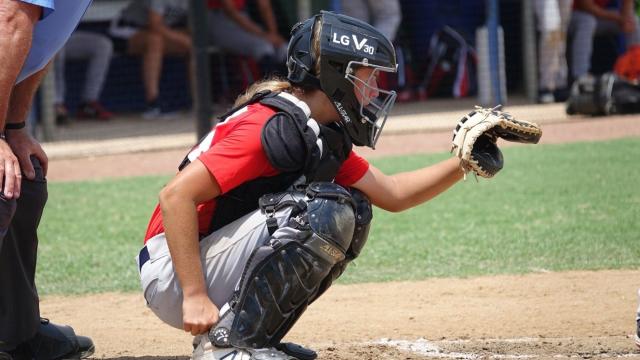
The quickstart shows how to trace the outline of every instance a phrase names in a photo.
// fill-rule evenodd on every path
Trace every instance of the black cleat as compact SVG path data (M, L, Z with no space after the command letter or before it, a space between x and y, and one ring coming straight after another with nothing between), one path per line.
M274 347L288 355L300 360L315 360L317 357L317 353L313 350L291 342L285 343L280 343Z
M24 359L35 360L50 360L83 359L88 357L94 353L95 349L91 339L83 336L77 336L72 328L68 326L50 323L48 319L41 319L40 327L37 334L31 339L20 345L14 350L11 353L13 359L9 358L9 360L20 360ZM4 360L0 356L0 360Z
M640 349L640 319L638 319L637 322L635 338L635 342L636 346Z

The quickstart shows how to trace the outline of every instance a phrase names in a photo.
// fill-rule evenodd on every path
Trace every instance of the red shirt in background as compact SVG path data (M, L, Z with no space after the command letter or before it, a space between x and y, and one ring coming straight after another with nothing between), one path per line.
M188 156L191 161L198 159L203 163L218 183L223 194L248 181L261 177L268 177L277 175L278 171L271 166L262 148L261 139L262 128L266 122L276 112L272 108L256 103L243 108L215 127L201 143L192 149ZM369 167L369 162L352 151L339 170L334 182L346 187L350 186L362 178ZM216 199L197 205L199 234L206 234L215 211ZM145 237L145 242L152 237L164 231L160 207L157 205L151 217Z
M221 9L222 5L221 0L208 0L208 5L209 9ZM246 6L246 0L233 0L234 7L238 10L244 10Z

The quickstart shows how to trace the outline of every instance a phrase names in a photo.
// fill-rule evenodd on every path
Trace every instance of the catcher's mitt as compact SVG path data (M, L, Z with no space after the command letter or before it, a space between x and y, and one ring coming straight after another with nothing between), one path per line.
M500 111L500 106L494 108L484 108L478 107L460 120L453 133L453 143L452 150L461 162L461 166L466 173L472 171L481 177L490 178L503 168L503 159L502 154L496 143L498 138L502 138L508 141L527 143L537 143L541 137L542 131L537 124L524 121L515 120L510 114Z

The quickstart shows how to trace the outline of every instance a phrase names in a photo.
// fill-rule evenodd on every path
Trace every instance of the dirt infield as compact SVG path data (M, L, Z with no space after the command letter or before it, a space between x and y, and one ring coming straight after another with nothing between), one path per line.
M286 339L302 343L319 351L320 359L420 359L443 358L467 359L488 358L502 359L521 358L640 358L640 354L633 343L634 317L637 304L636 291L640 283L640 269L613 271L546 273L461 279L430 279L425 281L333 286L321 299L312 305ZM191 336L162 324L145 306L141 294L115 294L111 293L74 297L46 296L42 302L42 314L59 322L72 324L79 333L93 337L97 348L95 357L114 359L145 358L184 358L189 356ZM171 174L184 154L183 150L69 160L58 160L50 162L49 179L55 181L152 174ZM620 117L545 125L542 143L601 140L640 135L640 117ZM450 132L382 137L375 156L395 155L449 150ZM371 158L375 154L363 150L362 155Z
M504 276L463 279L430 279L425 281L375 284L337 285L310 307L286 339L302 343L319 350L321 359L418 359L439 357L454 358L563 358L567 357L604 358L620 356L640 358L633 344L634 319L639 271L601 271L593 272L540 273L521 276ZM73 324L78 332L92 336L97 345L96 358L159 357L189 356L191 337L160 322L145 306L141 294L101 294L78 297L50 297L43 300L42 313L57 321Z

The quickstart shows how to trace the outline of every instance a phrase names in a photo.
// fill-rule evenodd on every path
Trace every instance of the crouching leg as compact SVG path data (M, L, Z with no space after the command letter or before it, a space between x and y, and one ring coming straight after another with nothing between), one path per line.
M274 231L268 242L254 251L247 263L238 288L227 309L221 309L223 314L219 322L210 332L210 339L215 346L221 347L260 348L277 346L311 301L315 300L330 284L337 277L335 267L341 273L345 265L357 255L365 241L371 216L368 200L365 207L369 209L369 215L358 214L358 208L363 206L361 194L355 197L347 190L333 183L311 183L304 192L275 195L260 200L266 213L285 206L295 206L287 223ZM357 250L352 247L354 242L358 243ZM362 220L367 217L366 225Z

